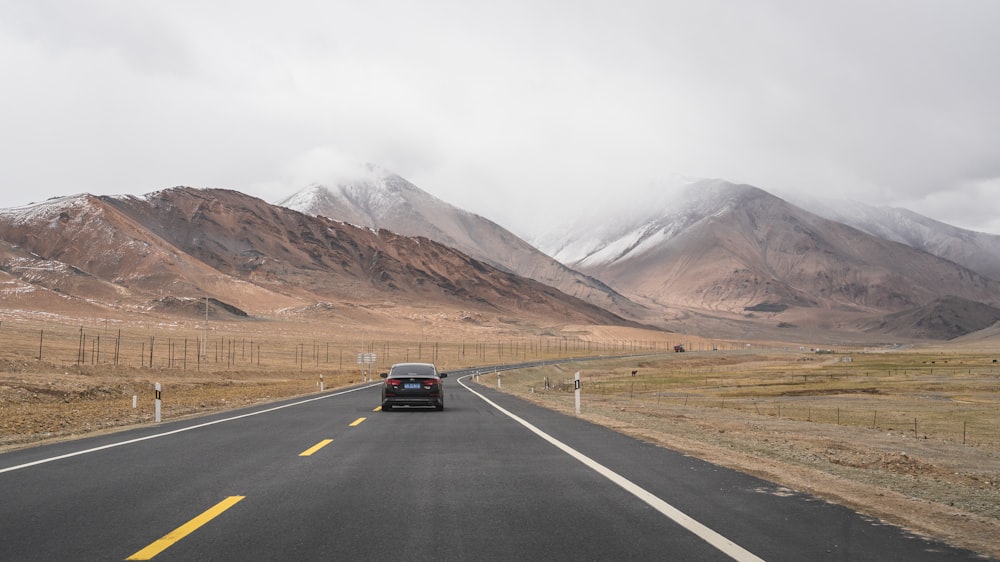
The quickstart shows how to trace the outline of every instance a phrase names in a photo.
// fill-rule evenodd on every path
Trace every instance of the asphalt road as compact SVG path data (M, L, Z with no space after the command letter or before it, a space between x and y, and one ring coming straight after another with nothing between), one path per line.
M361 387L229 413L0 454L0 560L380 560L612 560L927 561L978 559L971 553L930 542L817 499L583 422L458 379L460 372L447 379L446 410L378 412L379 387Z

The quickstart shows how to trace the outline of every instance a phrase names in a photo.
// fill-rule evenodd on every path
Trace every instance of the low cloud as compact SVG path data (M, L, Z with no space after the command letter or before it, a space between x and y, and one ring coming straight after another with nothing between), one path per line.
M754 184L768 190L837 195L911 209L963 227L996 232L1000 205L994 181L1000 174L994 148L1000 144L1000 74L990 71L1000 50L1000 3L985 0L792 3L776 0L748 3L627 0L614 5L521 1L476 5L431 0L417 4L389 1L368 4L244 2L238 10L209 3L115 4L5 3L0 9L0 69L6 78L0 101L5 164L0 170L0 207L71 192L139 193L176 185L232 188L275 201L308 185L356 175L368 161L398 173L440 198L506 225L529 227L552 216L585 210L606 193L624 193L678 174Z

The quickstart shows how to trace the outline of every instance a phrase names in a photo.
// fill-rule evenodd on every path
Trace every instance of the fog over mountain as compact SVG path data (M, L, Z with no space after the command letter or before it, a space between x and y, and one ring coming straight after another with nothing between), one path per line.
M671 177L641 189L624 191L622 196L598 202L595 206L596 212L584 217L573 217L548 232L540 232L528 239L546 253L571 266L603 260L614 254L620 244L628 244L629 236L642 237L641 229L653 223L681 229L689 221L718 206L718 198L729 196L721 192L735 185L723 180ZM967 230L934 220L904 208L871 205L846 199L821 198L792 193L779 195L786 201L814 214L855 228L878 238L903 244L954 262L988 277L1000 280L1000 236Z
M312 185L276 203L282 206L312 215L326 217L364 227L387 230L407 236L422 236L451 247L500 269L541 282L618 314L634 318L643 316L644 312L641 307L594 278L580 274L541 252L514 234L484 217L465 211L435 197L401 177L377 166L369 164L349 179L330 186Z
M883 239L899 242L955 262L986 276L1000 280L1000 236L992 234L967 230L943 223L903 208L871 205L855 201L825 198L814 198L800 195L788 197L796 204L818 215L853 227Z
M580 285L579 278L595 279L643 305L643 309L614 308L629 317L657 318L673 327L675 321L714 316L732 322L861 330L895 330L898 323L961 303L996 303L998 285L990 277L1000 259L989 235L980 236L899 210L890 213L874 208L822 205L832 220L819 216L756 187L722 181L674 176L644 189L621 189L615 197L596 202L592 215L561 218L555 209L552 221L532 239L539 248L575 272L573 284ZM544 263L530 245L488 220L469 214L433 197L400 177L370 166L372 176L331 186L311 186L282 202L303 211L436 239L498 266L530 277L537 271L532 264ZM558 277L533 277L566 290ZM889 314L905 319L889 322L880 319ZM510 252L512 239L522 251Z
M193 309L184 304L209 297L232 317L351 317L365 324L409 317L411 309L425 309L474 321L502 314L554 323L630 324L606 310L567 295L547 285L497 269L442 244L423 238L413 238L303 214L235 191L179 187L140 196L70 196L23 207L0 210L0 302L5 308L85 312L88 316L115 313L132 314L156 311L190 316Z
M297 314L359 314L371 322L384 310L412 307L536 318L544 322L639 324L690 333L740 337L801 339L867 333L880 337L951 338L987 328L1000 313L1000 282L986 274L997 262L996 240L928 220L907 211L824 204L826 218L753 186L677 177L643 190L625 190L571 227L553 223L540 243L559 262L493 222L435 198L398 175L370 166L364 176L330 186L311 186L275 205L233 190L172 188L140 196L73 196L0 211L0 299L7 308L98 310L153 311L191 315L190 299L209 297L217 313L237 317Z
M675 178L608 210L601 220L585 219L544 239L544 249L568 266L598 278L633 298L648 298L665 307L769 318L786 325L842 326L855 325L866 315L874 317L922 307L938 299L952 297L995 306L1000 298L1000 284L989 276L929 252L934 250L951 255L985 253L979 264L996 263L998 252L973 245L984 238L963 235L957 229L912 217L910 224L898 220L892 228L875 229L879 221L869 218L869 229L876 234L814 214L755 187L722 181ZM845 212L863 226L862 212ZM947 240L949 244L931 244L935 240Z

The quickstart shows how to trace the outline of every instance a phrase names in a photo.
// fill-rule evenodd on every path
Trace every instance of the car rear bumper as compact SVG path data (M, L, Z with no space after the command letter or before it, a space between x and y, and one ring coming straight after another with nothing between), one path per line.
M443 407L444 403L443 399L438 397L388 397L382 400L383 408L387 406L393 407L400 406L437 407Z

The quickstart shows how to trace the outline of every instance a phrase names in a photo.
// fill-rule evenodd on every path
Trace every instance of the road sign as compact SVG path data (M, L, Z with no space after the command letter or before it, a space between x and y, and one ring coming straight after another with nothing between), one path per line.
M357 364L362 365L362 379L366 382L370 381L372 378L371 368L376 360L376 354L372 353L357 353ZM365 366L368 366L368 372L365 371Z

